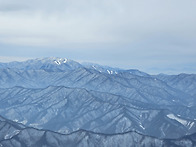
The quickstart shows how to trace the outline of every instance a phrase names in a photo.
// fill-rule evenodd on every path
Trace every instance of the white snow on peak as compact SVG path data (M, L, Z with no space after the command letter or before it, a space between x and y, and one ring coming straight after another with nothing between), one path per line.
M94 65L92 66L95 70L96 69Z
M182 119L178 117L173 114L168 114L167 117L169 118L177 121L185 126L186 126L188 122L187 121Z
M107 70L107 71L109 74L113 74L116 73L117 75L117 73L111 70Z
M65 58L58 58L53 61L58 65L60 65L67 62L68 60Z
M67 61L66 57L63 62L64 63L68 62Z
M58 61L53 61L58 65L62 64Z

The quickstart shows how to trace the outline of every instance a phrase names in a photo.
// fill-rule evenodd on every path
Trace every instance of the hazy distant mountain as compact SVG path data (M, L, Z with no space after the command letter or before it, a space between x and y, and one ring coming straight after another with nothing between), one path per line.
M23 62L18 62L2 63L0 64L0 68L9 68L13 69L28 70L40 70L42 69L48 71L59 71L70 70L75 69L80 67L82 66L78 63L72 60L64 58L60 58L52 57L50 58L46 58L40 59L40 58L28 60Z
M196 98L196 75L194 74L187 74L171 75L167 75L161 74L156 77L163 81L167 83L169 85L175 88L185 92L195 97L193 98Z
M140 76L151 76L147 74L147 73L140 71L136 69L123 70L123 69L118 68L114 68L107 66L102 66L97 64L89 63L83 63L82 65L87 68L89 69L93 69L98 71L101 72L111 74L118 74L125 73L123 72L129 73Z

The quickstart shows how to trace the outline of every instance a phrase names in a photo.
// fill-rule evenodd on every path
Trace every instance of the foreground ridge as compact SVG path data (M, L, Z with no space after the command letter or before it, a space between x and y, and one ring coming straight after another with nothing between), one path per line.
M118 134L109 135L82 130L77 131L69 134L62 134L47 130L42 130L21 126L18 124L3 118L4 117L0 117L0 135L1 133L0 142L0 146L13 147L35 147L33 146L40 147L44 146L51 147L62 147L66 146L73 147L77 146L95 147L102 146L100 147L115 146L113 147L122 146L134 146L155 147L159 146L162 147L166 147L175 146L182 147L186 146L191 147L195 146L196 142L196 134L191 135L183 137L179 139L159 139L151 137L134 132L129 132ZM9 131L5 131L3 130L10 127Z

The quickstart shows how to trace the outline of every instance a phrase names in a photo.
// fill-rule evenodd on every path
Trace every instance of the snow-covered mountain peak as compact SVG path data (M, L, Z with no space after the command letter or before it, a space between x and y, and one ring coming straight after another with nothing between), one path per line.
M66 58L53 57L50 57L46 58L37 59L39 62L39 60L43 62L47 62L52 63L59 65L67 63L68 59Z
M30 62L34 62L49 63L53 63L59 65L64 63L68 63L66 62L70 59L65 58L55 57L48 57L44 58L38 58L34 60L33 59L31 60L26 60Z
M0 63L0 68L9 68L23 70L39 70L56 71L62 71L73 70L82 67L82 65L77 62L74 61L66 58L52 57L48 57L46 58L42 58L32 59L22 62L16 62L4 63Z

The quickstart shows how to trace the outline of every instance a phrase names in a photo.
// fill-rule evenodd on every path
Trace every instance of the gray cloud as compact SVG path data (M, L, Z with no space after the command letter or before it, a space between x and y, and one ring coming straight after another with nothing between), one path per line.
M8 12L15 11L19 11L23 10L28 9L27 7L19 5L14 5L8 4L10 5L1 5L0 8L0 12Z
M105 64L110 64L116 66L122 66L126 68L140 68L146 70L152 68L156 69L160 66L164 69L171 65L174 69L176 65L183 64L182 70L196 62L196 26L196 8L195 10L196 0L190 0L186 1L182 0L147 0L140 0L136 1L130 0L96 0L92 1L88 0L44 0L40 1L36 0L16 0L0 0L0 51L1 55L10 56L11 52L17 56L25 56L29 57L29 55L36 56L59 56L64 55L74 59L96 61ZM2 49L6 46L6 50Z

